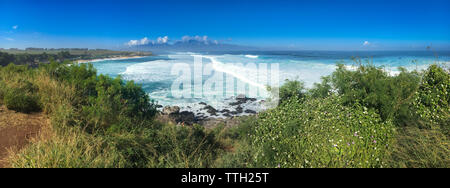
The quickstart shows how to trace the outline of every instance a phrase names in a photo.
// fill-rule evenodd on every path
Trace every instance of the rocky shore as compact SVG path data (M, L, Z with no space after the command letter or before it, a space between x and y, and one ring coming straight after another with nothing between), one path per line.
M207 128L212 128L217 126L221 124L227 127L232 127L239 124L239 117L244 116L256 115L257 113L256 107L262 105L266 101L262 100L259 101L255 98L249 98L244 95L237 95L239 96L228 99L229 107L222 109L217 109L210 105L204 102L201 102L197 105L200 107L195 110L189 106L183 109L178 106L166 106L161 109L158 119L164 122L170 122L177 125L186 126L197 124L201 125Z

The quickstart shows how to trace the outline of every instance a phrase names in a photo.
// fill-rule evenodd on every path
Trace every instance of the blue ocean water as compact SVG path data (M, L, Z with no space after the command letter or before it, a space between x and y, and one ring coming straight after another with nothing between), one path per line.
M229 107L229 100L228 96L221 96L220 91L212 91L219 92L213 97L191 98L180 98L174 97L174 92L171 85L181 76L178 74L173 74L173 67L182 64L187 65L189 69L193 69L195 56L201 57L204 66L211 65L212 70L211 75L205 74L200 84L204 84L213 76L215 72L222 72L226 77L233 77L238 82L250 85L246 87L265 87L266 83L258 83L259 79L253 69L240 72L241 67L235 66L236 62L244 65L253 64L258 66L264 64L269 66L277 64L279 68L279 80L281 85L286 79L293 80L300 80L304 82L307 87L312 87L314 83L319 82L321 77L329 75L335 70L337 62L344 64L349 68L353 68L356 64L353 57L360 60L363 63L372 63L377 66L381 66L393 76L399 72L398 67L403 67L409 70L421 70L434 63L438 63L449 68L450 60L450 52L414 51L378 52L379 51L363 52L342 52L308 51L295 52L291 51L281 52L260 51L256 52L226 52L184 53L176 53L140 58L117 60L109 60L93 62L92 63L99 73L114 77L119 76L126 80L133 80L142 85L143 89L149 94L150 98L156 101L163 106L170 105L176 105L188 110L202 108L197 104L200 102L205 102L214 107L220 109L225 109ZM256 104L246 108L258 111L262 108ZM234 88L226 88L225 92L232 90L236 93L236 84ZM259 99L264 101L264 95L260 94ZM204 91L203 95L208 95L204 92L212 92L210 91ZM195 73L191 70L192 78ZM251 66L244 69L252 69Z

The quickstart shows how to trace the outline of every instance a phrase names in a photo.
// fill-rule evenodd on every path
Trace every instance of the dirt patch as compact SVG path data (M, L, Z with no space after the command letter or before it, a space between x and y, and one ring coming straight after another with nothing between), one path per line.
M9 166L5 160L8 156L8 149L15 149L19 150L26 146L32 138L36 138L40 133L44 126L48 125L48 119L44 114L40 113L27 114L19 113L9 110L5 106L0 106L0 168Z

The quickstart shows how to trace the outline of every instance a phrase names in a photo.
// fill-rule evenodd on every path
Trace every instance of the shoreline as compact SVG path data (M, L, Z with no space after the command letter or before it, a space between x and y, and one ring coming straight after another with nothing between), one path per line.
M225 125L228 127L232 127L238 124L240 119L247 117L254 116L258 116L259 113L263 112L269 108L263 104L267 102L264 100L259 100L255 98L250 98L243 95L239 95L232 98L229 102L229 107L225 108L215 108L205 102L198 102L199 108L196 108L189 106L185 108L178 106L163 106L159 105L158 109L159 113L158 118L161 122L170 123L177 125L192 125L197 124L202 126L206 128L213 128L221 124ZM261 107L259 111L250 106L257 105Z
M150 56L123 56L121 57L116 57L102 58L87 60L76 60L75 62L80 64L81 63L87 63L103 61L112 60L117 60L134 59L148 57Z

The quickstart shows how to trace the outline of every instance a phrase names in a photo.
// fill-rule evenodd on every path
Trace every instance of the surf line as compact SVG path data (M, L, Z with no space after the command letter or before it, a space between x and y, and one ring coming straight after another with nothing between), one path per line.
M243 72L242 69L244 67L237 67L232 65L228 65L231 66L233 70L227 69L225 64L224 64L219 61L214 57L208 56L199 56L210 60L212 62L212 66L214 70L225 73L231 75L236 78L244 82L262 89L266 89L266 86L264 85L251 80L243 75L242 74L238 74L238 72Z

